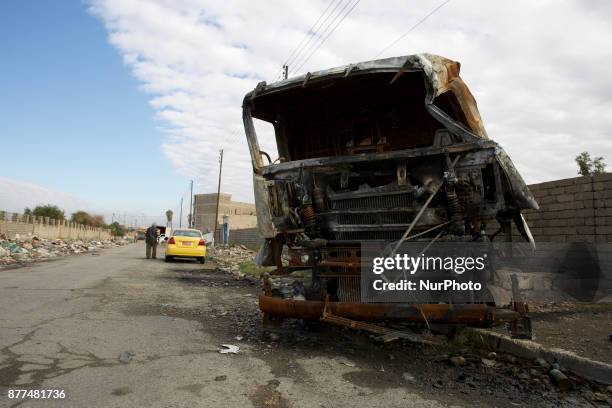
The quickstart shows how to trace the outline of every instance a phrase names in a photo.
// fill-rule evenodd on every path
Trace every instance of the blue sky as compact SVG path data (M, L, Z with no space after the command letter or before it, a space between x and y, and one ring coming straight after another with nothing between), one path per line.
M106 31L101 21L87 12L86 4L73 0L55 1L4 1L0 3L0 48L1 52L0 75L0 139L2 143L2 164L0 176L32 183L73 195L97 211L154 215L177 206L181 195L186 191L188 180L177 174L160 149L163 134L159 132L147 97L122 61L121 54L108 43Z

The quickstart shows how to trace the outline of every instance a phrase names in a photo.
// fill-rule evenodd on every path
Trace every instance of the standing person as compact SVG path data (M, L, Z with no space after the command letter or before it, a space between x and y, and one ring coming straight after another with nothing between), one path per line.
M147 259L151 258L156 259L157 241L157 232L156 223L153 223L146 231L145 239L146 241L146 257Z

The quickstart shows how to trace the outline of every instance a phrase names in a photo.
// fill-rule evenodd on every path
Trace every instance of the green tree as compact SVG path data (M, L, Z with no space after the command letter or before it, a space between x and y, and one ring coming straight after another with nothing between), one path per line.
M117 222L113 222L112 224L108 225L108 227L113 235L114 236L121 236L125 235L125 229Z
M577 173L583 176L590 176L605 173L605 169L607 165L604 161L604 158L602 157L591 158L590 154L585 151L576 156L575 160L579 168Z
M59 207L55 205L48 204L46 205L39 205L33 208L35 209L25 208L23 212L25 216L26 215L44 217L48 217L52 219L61 220L65 220L65 215L64 211L59 208Z

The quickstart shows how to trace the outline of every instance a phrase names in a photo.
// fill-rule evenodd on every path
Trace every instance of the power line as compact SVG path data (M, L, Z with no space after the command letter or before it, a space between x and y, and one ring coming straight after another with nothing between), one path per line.
M326 41L333 33L337 28L352 11L356 7L360 0L356 0L348 10L336 24L332 29L322 40L317 46L295 70L293 70L294 73L300 70L310 59L314 54ZM347 7L351 4L351 0L349 0L336 16L334 19L322 34L322 37L327 30L337 19Z
M323 22L319 28L320 30L325 25L323 30L315 41L311 43L306 44L303 50L306 53L313 49L323 36L327 33L329 29L334 23L346 8L353 0L347 0L347 2L336 14L336 10L343 4L344 0L340 0L333 9L328 15ZM298 58L294 58L292 65L297 66L299 62L303 60L303 55ZM324 24L333 16L332 20L326 25ZM310 40L315 39L314 35ZM290 71L294 72L297 71L293 69Z
M298 57L301 52L300 48L305 47L312 39L316 34L320 27L315 30L315 28L319 22L327 12L336 0L331 0L328 5L325 9L319 16L315 22L306 33L298 45L297 45L283 64L283 67L288 65L294 61ZM275 78L276 81L283 73L283 69L282 68ZM340 0L334 9L335 10L342 0ZM303 43L308 38L308 40L305 45ZM322 26L329 16L325 20L321 25Z
M408 35L412 31L434 14L440 9L452 0L446 0L431 11L417 22L407 31L391 43L380 51L379 53L375 55L373 59L375 59L392 47Z

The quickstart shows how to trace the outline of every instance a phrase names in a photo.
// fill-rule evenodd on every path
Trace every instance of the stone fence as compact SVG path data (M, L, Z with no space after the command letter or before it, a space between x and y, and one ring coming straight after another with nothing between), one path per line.
M612 172L599 175L564 179L529 185L530 190L538 202L541 209L525 211L524 215L536 242L612 242Z
M54 239L58 238L65 239L106 240L111 238L111 233L108 229L93 227L81 224L77 224L66 220L57 220L47 217L33 216L0 211L0 234L4 235L8 238L14 238L18 235L23 237L31 235L49 239Z

